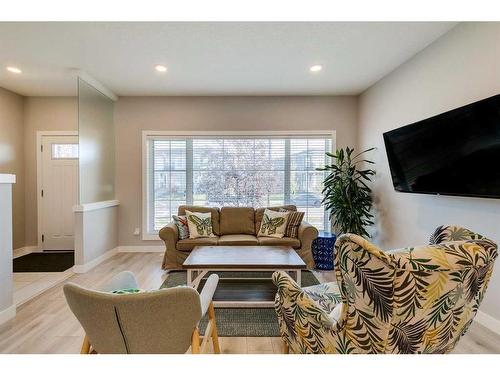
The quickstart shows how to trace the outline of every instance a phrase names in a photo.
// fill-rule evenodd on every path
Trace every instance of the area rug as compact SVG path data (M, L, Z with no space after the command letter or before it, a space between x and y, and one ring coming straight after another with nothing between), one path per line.
M32 253L13 259L13 273L28 272L62 272L70 268L74 265L74 251L58 251L56 252L40 252Z
M277 318L274 308L215 308L218 333L220 337L276 337L280 336ZM171 271L160 288L168 288L187 284L187 276L185 271ZM272 272L246 272L226 271L224 272L217 272L220 278L242 278L246 277L253 278L271 277ZM310 286L319 284L319 282L311 271L301 271L302 287ZM204 332L207 322L206 316L200 323L200 331Z

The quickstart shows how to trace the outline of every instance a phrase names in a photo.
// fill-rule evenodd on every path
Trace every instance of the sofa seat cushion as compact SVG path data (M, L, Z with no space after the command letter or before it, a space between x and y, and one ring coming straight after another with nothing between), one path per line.
M222 207L220 211L220 235L239 234L247 234L251 235L256 234L255 230L254 213L254 209L251 207Z
M191 239L191 238L181 240L177 241L176 248L179 251L192 251L195 246L216 246L218 243L218 238L220 238L216 236L214 237L207 237Z
M231 245L245 246L258 245L259 243L257 237L253 235L243 234L231 234L229 235L223 235L219 238L218 245L223 246L233 246Z
M279 238L271 237L258 237L258 239L259 245L270 246L289 246L295 249L297 249L301 247L301 243L299 242L301 241L296 238L286 237Z

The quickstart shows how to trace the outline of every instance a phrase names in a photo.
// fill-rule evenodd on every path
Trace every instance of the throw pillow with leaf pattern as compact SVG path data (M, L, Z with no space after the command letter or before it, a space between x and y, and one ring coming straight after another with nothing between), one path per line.
M192 212L187 210L185 211L186 215L189 229L189 238L194 239L194 238L211 237L215 237L212 227L212 223L211 212L202 213L200 212Z
M258 235L260 237L271 237L280 238L284 237L286 227L288 222L289 212L279 212L266 209L264 213L260 228Z
M189 238L189 230L187 218L185 215L179 216L175 215L171 215L174 223L178 229L179 236L179 240L185 239Z

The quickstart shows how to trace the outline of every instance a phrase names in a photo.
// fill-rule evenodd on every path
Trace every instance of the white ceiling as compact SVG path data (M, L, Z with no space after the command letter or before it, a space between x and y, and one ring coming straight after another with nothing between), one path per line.
M85 71L120 96L141 95L340 95L360 93L455 26L453 22L389 22L371 23L365 22L287 23L184 23L162 22L155 23L109 22L102 23L88 22L4 23L0 24L0 86L23 95L40 96L74 95L76 90L75 74L70 68L77 68ZM160 74L154 70L154 64L165 64L168 68L168 74ZM4 69L9 65L18 66L24 72L18 76ZM315 74L309 73L309 66L322 63L324 70Z

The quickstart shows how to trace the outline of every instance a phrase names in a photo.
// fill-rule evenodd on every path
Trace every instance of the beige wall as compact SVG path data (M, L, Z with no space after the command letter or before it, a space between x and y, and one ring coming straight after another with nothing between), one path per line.
M157 241L142 241L140 236L133 236L134 228L142 228L142 199L141 134L142 130L177 130L196 131L279 130L337 130L337 146L355 145L357 118L357 99L353 97L121 97L115 105L116 147L116 199L120 200L119 213L119 245L159 245Z
M24 150L23 143L24 139L23 116L23 110L24 104L23 97L0 87L0 173L16 174L16 183L12 186L13 209L13 248L16 249L25 246L25 208L24 193L25 185Z
M393 189L382 137L384 132L499 93L500 89L500 23L467 23L461 24L365 92L360 98L359 127L359 146L365 148L375 146L379 148L375 155L377 174L374 190L378 210L376 241L383 246L391 248L425 243L436 226L444 224L459 224L485 235L500 243L500 200L397 193ZM500 320L500 273L498 264L481 310ZM473 178L473 171L464 171L464 178ZM442 147L447 147L444 139ZM492 163L492 168L498 167Z
M36 153L36 135L38 131L77 130L77 97L25 97L24 123L25 133L24 132L25 172L26 179L25 192L25 204L26 246L37 245L37 176Z
M79 78L78 89L78 121L80 150L79 155L79 203L84 204L115 199L115 129L113 121L114 107L114 101L83 80Z

